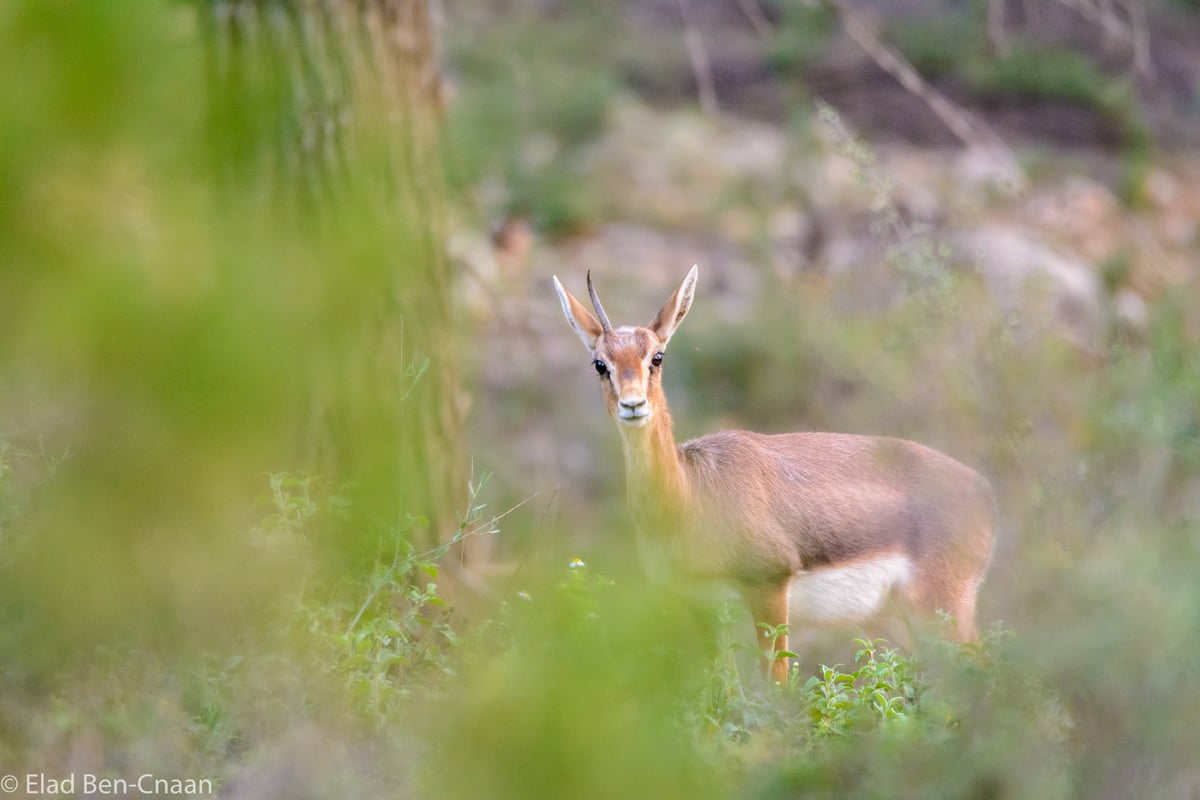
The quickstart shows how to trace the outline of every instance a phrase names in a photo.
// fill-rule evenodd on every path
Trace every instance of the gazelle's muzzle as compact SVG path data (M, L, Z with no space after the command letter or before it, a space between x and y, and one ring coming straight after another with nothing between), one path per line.
M617 416L624 424L640 425L645 423L651 415L651 409L645 398L641 396L629 396L619 400L617 407Z

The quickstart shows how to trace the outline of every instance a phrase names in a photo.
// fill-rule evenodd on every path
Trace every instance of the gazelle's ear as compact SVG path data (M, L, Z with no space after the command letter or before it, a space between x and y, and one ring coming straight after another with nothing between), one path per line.
M692 303L698 275L698 266L693 266L680 285L660 310L655 318L648 327L651 331L655 333L664 344L669 340L690 309Z
M589 352L594 352L595 345L603 330L599 321L563 287L559 280L554 275L553 282L561 304L563 312L568 322L583 342Z

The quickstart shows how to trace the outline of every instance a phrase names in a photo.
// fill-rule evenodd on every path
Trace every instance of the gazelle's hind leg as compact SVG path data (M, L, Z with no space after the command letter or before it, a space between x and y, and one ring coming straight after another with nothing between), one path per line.
M973 642L979 639L975 619L976 597L980 580L976 578L968 580L961 593L954 608L948 609L954 617L958 642Z
M939 611L950 614L954 621L954 626L950 634L953 639L960 642L974 642L978 637L975 621L976 594L982 578L978 575L964 576L934 576L924 575L906 592L908 602L918 614L929 619L935 619Z

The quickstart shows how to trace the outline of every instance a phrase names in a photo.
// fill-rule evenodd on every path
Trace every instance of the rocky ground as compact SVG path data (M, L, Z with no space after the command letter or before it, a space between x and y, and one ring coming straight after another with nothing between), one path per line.
M588 230L564 240L545 240L529 219L503 220L494 231L459 230L456 255L468 266L470 306L490 309L486 296L502 284L518 287L556 271L565 278L591 271L647 284L627 292L632 299L693 263L704 263L707 283L718 292L722 309L731 319L751 314L765 274L781 281L853 282L860 302L872 302L860 279L886 267L889 251L921 239L931 240L952 267L979 273L996 305L1022 314L1029 325L1053 328L1085 347L1103 348L1114 323L1136 331L1146 323L1148 308L1166 294L1197 291L1200 274L1200 153L1186 149L1159 153L1144 171L1137 203L1124 202L1117 184L1120 167L1109 154L1085 150L1020 152L1016 166L981 150L855 143L843 122L820 123L802 140L771 125L727 115L715 121L693 111L657 110L630 98L614 106L608 129L582 159L582 179L604 200L603 218Z

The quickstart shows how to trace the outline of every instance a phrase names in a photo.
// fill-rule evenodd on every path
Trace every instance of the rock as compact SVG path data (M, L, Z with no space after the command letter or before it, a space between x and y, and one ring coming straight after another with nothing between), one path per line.
M1181 177L1157 166L1145 179L1144 188L1147 199L1154 209L1157 222L1156 230L1166 245L1176 247L1187 247L1195 244L1200 237L1200 196L1194 190L1188 191ZM1193 181L1187 181L1188 186L1194 186Z
M998 193L1008 196L1019 195L1027 189L1028 181L1023 171L1010 152L981 146L974 146L963 149L955 160L953 171L962 184L976 192L989 193Z
M955 243L960 251L975 261L986 282L991 297L1005 313L1018 315L1025 335L1036 335L1048 329L1066 334L1085 347L1098 344L1105 327L1104 301L1099 280L1088 261L1060 252L1028 230L1000 223L993 223L959 234Z
M641 309L648 316L658 309L647 307L646 297L668 296L691 266L697 264L712 303L710 308L726 319L740 320L753 313L760 288L761 271L751 267L742 249L718 237L664 232L656 229L625 223L601 225L590 235L568 241L534 256L533 274L548 274L568 263L570 274L581 276L591 270L606 308L611 302L614 309L627 309L621 315L628 321L637 319L626 315Z
M1104 185L1090 178L1074 175L1054 187L1039 192L1029 200L1025 208L1025 217L1029 225L1043 229L1072 251L1097 264L1114 256L1128 237L1128 225L1117 197Z
M612 205L615 217L643 221L666 227L705 226L727 202L731 186L782 187L787 184L788 137L771 126L746 120L728 119L716 123L693 111L657 112L630 98L615 103L610 114L608 129L581 159L585 176Z
M1128 327L1137 331L1144 331L1149 320L1149 309L1141 295L1129 288L1122 288L1117 293L1114 299L1114 315L1116 320Z

